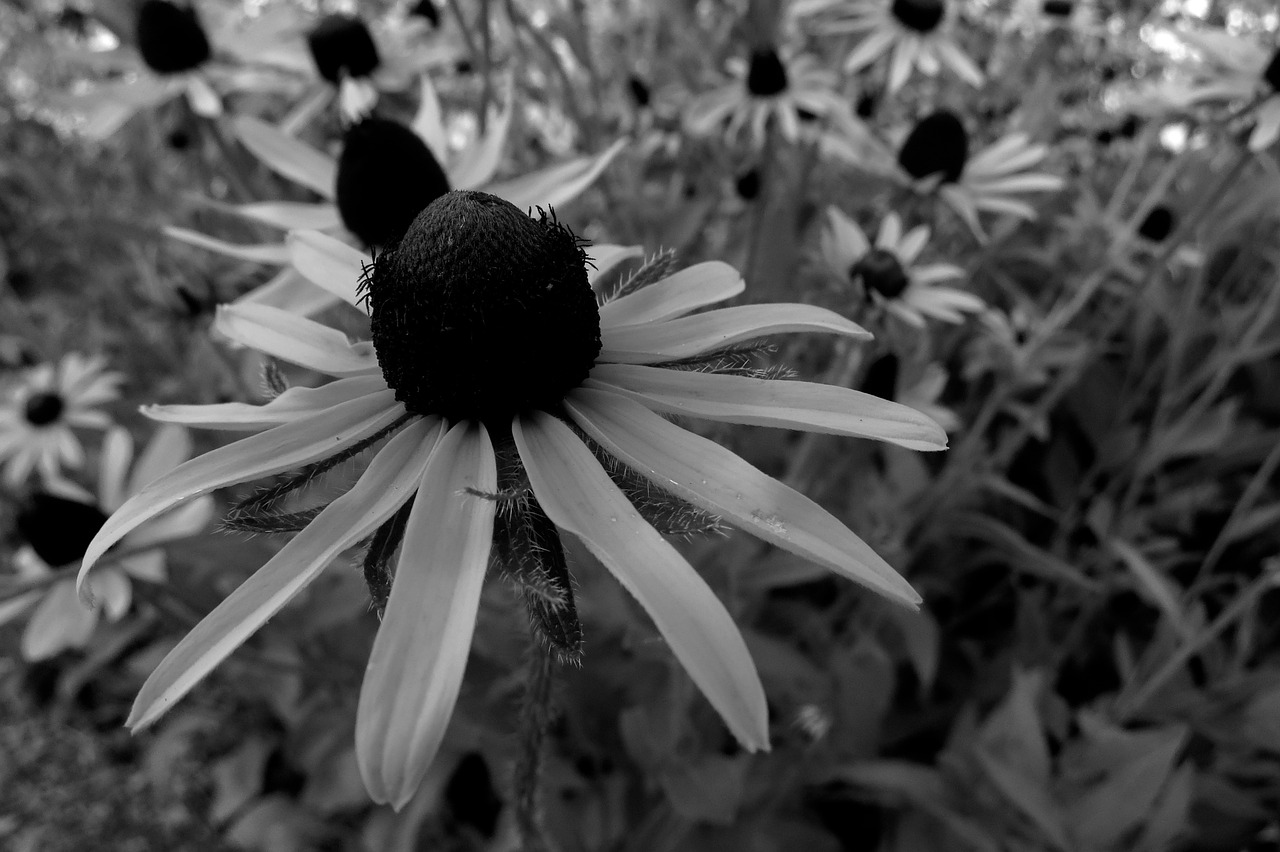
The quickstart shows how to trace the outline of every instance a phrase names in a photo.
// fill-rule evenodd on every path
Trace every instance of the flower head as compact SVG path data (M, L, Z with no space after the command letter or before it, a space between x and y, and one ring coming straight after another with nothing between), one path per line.
M636 482L865 584L910 606L919 599L909 585L831 514L720 446L663 418L663 414L871 437L916 449L941 449L946 436L930 419L908 408L839 387L770 380L743 365L744 344L776 332L821 331L865 339L862 328L829 311L807 305L750 305L693 313L741 293L744 285L734 269L715 261L670 274L670 255L659 256L609 293L593 293L593 280L635 252L617 247L597 247L593 275L576 239L550 217L532 218L497 197L455 191L433 202L363 279L375 328L372 348L309 320L256 304L223 308L218 329L236 342L340 378L322 387L291 389L266 405L165 406L148 412L159 419L259 432L183 465L127 502L109 519L88 549L81 580L115 541L160 512L214 488L302 468L268 492L292 493L328 468L367 449L374 453L350 491L311 514L298 535L181 641L144 685L129 721L135 727L151 723L292 598L344 549L373 535L365 565L375 603L384 612L362 686L356 725L357 762L373 798L401 807L409 800L440 745L463 679L487 566L494 557L510 575L541 586L530 618L549 645L569 656L581 653L581 638L561 536L576 536L641 604L693 680L746 749L768 748L765 695L743 640L727 611L694 569L642 514ZM355 305L361 268L354 263L328 272L352 280L346 299ZM270 506L259 499L237 515L271 520Z
M321 77L337 87L345 77L357 78L370 76L380 66L380 59L376 44L366 24L358 17L336 13L323 17L307 35L307 43L317 70Z
M788 88L788 77L786 69L778 55L777 51L771 47L754 50L751 55L746 82L747 88L750 93L759 97L770 97L781 93Z
M959 117L948 111L937 111L920 120L911 131L899 149L898 164L915 179L923 179L939 174L941 182L954 183L959 181L967 163L969 150L969 136Z
M118 398L122 375L105 370L105 359L69 353L57 365L45 364L32 368L21 378L6 402L0 403L0 461L4 461L4 478L9 487L19 487L34 471L38 471L46 483L60 483L62 467L77 468L84 462L84 452L72 428L107 428L111 421L98 407Z
M181 6L167 0L145 0L137 10L136 37L139 52L146 65L159 74L174 74L193 70L209 60L211 53L209 41L193 7Z
M892 0L890 11L893 17L905 27L922 34L927 34L937 29L944 19L946 8L943 0Z

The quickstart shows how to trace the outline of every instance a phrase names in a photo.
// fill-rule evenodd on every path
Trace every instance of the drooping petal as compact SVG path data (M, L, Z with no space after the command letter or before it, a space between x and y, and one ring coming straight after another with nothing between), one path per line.
M620 393L656 411L719 421L768 426L880 440L915 450L940 450L946 448L946 434L931 419L906 406L873 395L833 385L617 364L596 365L585 385Z
M133 459L134 445L130 433L122 427L112 427L104 437L100 453L98 487L98 506L105 511L112 511L122 503L129 492L127 487L128 471Z
M421 420L406 427L381 449L352 489L331 503L298 535L213 610L165 657L143 686L136 699L126 725L135 730L153 723L300 591L341 551L368 535L400 508L414 494L439 431L438 421Z
M126 486L125 497L136 493L146 485L163 475L171 471L190 458L192 450L191 436L183 426L169 424L158 427L135 464ZM112 504L107 507L113 511L119 504Z
M338 303L339 299L311 282L290 266L285 266L269 281L234 300L231 304L261 304L304 316L310 316Z
M740 274L732 266L718 261L709 261L685 268L656 283L649 285L606 304L600 307L601 327L616 327L661 321L685 315L692 311L739 295L745 288L745 283Z
M365 255L358 250L337 239L315 231L297 231L289 235L288 244L290 259L294 267L311 282L351 305L358 307L361 301L357 291L366 261Z
M817 332L841 334L857 339L871 339L870 333L856 324L827 309L801 304L760 304L720 309L664 322L618 328L602 328L602 349L598 362L645 364L690 357L737 343L779 333L796 332Z
M78 582L83 585L90 568L115 543L142 524L190 498L230 485L286 471L338 453L394 422L405 413L403 407L394 401L393 391L386 390L341 403L298 422L285 424L214 450L189 461L144 488L125 502L107 521L90 544L85 554Z
M286 202L261 202L237 205L230 208L234 212L243 217L285 230L309 229L314 230L326 230L339 227L341 222L336 206L331 203Z
M336 380L316 388L292 387L262 406L245 403L227 403L204 405L159 405L143 406L140 411L150 419L200 428L234 431L258 431L309 416L341 402L386 389L385 380L379 375L365 375Z
M507 200L521 209L546 208L568 203L594 182L625 145L627 141L619 139L598 155L582 157L513 179L489 184L484 190Z
M412 124L412 129L425 143L439 163L443 163L448 146L446 134L442 118L443 114L436 90L427 73L420 76L420 105Z
M370 656L357 710L356 749L360 771L372 799L399 809L409 801L439 748L458 696L469 652L492 540L496 501L467 492L469 488L491 494L498 487L494 452L485 427L464 422L455 425L441 441L425 470L411 511L386 610Z
M126 536L121 548L130 550L152 546L158 546L195 535L205 529L215 517L215 503L211 495L203 495L163 513ZM146 579L148 575L131 572ZM156 551L162 555L164 551ZM121 562L127 568L127 563Z
M288 250L284 244L237 244L214 238L190 229L172 226L167 226L162 229L167 236L188 244L240 260L273 265L282 265L288 262Z
M98 612L96 608L87 607L78 599L74 583L67 579L54 584L45 594L33 612L24 630L20 645L22 656L29 661L39 661L51 658L65 650L84 646L91 636L98 620Z
M904 604L914 606L921 600L912 587L864 542L814 501L767 475L722 446L671 423L632 400L610 393L582 388L572 392L564 405L575 422L607 451L661 487L779 547L813 561Z
M512 94L510 85L502 110L496 116L491 113L485 135L466 148L447 171L451 188L459 190L477 189L492 178L500 164L512 116Z
M233 128L243 144L269 168L282 176L314 191L327 200L333 200L336 180L336 163L333 158L261 120L248 115L238 115L231 120Z
M513 422L513 435L537 500L556 526L580 538L649 614L672 651L742 745L750 751L769 748L765 696L753 662L736 625L714 593L687 561L640 516L581 440L562 422L542 411Z
M239 343L285 361L333 376L354 375L378 370L378 364L371 342L352 344L342 332L276 308L253 304L219 305L214 326L216 331Z

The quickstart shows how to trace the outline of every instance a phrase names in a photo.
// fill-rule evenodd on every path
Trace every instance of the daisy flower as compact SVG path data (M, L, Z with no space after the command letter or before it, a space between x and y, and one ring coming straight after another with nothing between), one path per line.
M304 467L272 490L285 492L359 451L381 444L353 488L323 508L301 532L181 641L143 686L128 723L135 728L151 724L302 589L341 551L373 535L365 566L376 601L385 593L385 607L362 687L356 722L356 750L363 779L374 799L401 807L409 800L440 745L462 683L486 569L492 555L541 574L563 598L552 619L534 618L550 645L568 656L581 653L561 535L580 539L645 609L693 680L746 749L768 748L765 696L745 643L723 605L681 554L648 523L614 479L632 477L912 607L920 598L874 551L821 507L714 443L665 419L669 415L870 437L921 450L942 449L946 436L936 424L911 409L839 387L765 379L742 371L742 344L773 333L818 331L865 339L867 332L833 312L807 305L751 305L691 313L742 293L743 281L731 267L711 261L668 275L669 255L641 270L598 302L580 241L551 217L532 218L501 198L477 192L451 192L426 208L399 244L379 255L361 283L371 315L372 342L350 344L341 332L260 304L225 307L217 318L220 332L242 344L339 378L316 389L291 389L265 405L166 406L150 412L168 421L258 432L179 467L125 503L104 525L87 552L80 580L92 581L91 567L120 538L160 513L216 488ZM351 264L347 301L357 305L360 268ZM614 263L597 258L596 282Z
M835 91L836 78L809 55L801 55L784 59L772 45L753 49L748 63L737 59L731 63L730 72L735 79L730 83L702 94L692 101L685 113L685 126L691 134L704 136L723 131L727 139L736 140L745 132L752 145L762 145L768 127L772 121L785 140L795 143L800 137L801 121L825 117L843 106Z
M958 46L949 34L948 17L949 8L945 0L856 0L848 4L840 0L819 0L799 3L793 13L800 17L822 14L827 18L822 27L823 34L852 33L860 35L861 40L845 59L844 68L847 73L859 72L884 57L889 57L887 88L891 94L903 87L914 69L928 76L936 76L944 66L965 82L978 87L983 81L983 75L977 66Z
M898 151L898 176L919 191L936 192L964 220L979 239L986 239L978 217L979 212L1003 213L1030 220L1036 218L1035 210L1019 197L1028 192L1056 191L1064 185L1060 177L1029 170L1044 159L1048 149L1045 145L1032 144L1025 133L1010 133L975 155L969 156L970 139L962 121L953 113L942 109L920 120L905 139Z
M981 311L985 305L976 295L951 287L939 286L940 282L962 278L964 271L953 264L916 264L929 239L930 231L926 226L918 226L905 233L898 214L890 213L882 220L874 245L854 220L835 207L828 207L826 225L820 235L820 252L832 276L859 286L867 299L912 326L923 329L927 317L954 324L962 322L965 314Z
M84 463L84 452L72 427L105 429L111 422L109 416L98 409L104 404L118 399L123 375L106 370L105 358L69 353L56 365L45 364L30 368L4 402L0 402L0 461L4 461L4 480L10 488L19 488L35 469L47 483L60 483L62 467L77 468Z
M157 430L148 445L134 464L134 444L128 432L118 426L107 433L102 452L97 496L88 502L48 492L36 493L17 513L17 528L25 543L14 558L20 576L42 587L0 603L0 625L30 612L19 646L24 660L45 660L63 651L87 645L102 614L116 622L128 611L132 600L132 581L165 582L166 561L162 543L200 533L212 517L212 497L201 497L132 531L123 541L124 555L95 571L94 582L99 595L95 607L85 607L78 597L73 576L56 579L54 569L76 563L109 514L149 482L172 470L190 457L191 441L185 428L166 424Z
M347 245L335 245L336 240L324 241L331 250L356 255L349 245L380 246L394 242L427 204L452 189L480 189L504 198L524 209L568 203L592 184L626 144L620 139L598 155L577 157L515 178L496 180L512 117L511 97L501 111L492 116L487 132L460 151L450 146L435 88L423 77L421 105L411 128L387 119L369 118L351 126L345 133L342 151L336 159L254 117L238 116L231 123L243 144L274 172L322 196L322 202L259 202L229 208L242 217L290 231L311 231L340 237ZM240 299L310 315L339 301L311 284L288 265L299 250L298 238L274 244L237 245L186 228L166 227L165 233L179 240L240 259L287 267L278 276Z

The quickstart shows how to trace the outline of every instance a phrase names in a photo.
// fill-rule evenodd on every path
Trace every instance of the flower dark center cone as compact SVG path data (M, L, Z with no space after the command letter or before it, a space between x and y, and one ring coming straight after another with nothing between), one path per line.
M338 165L335 196L341 217L347 228L369 246L387 246L402 236L417 215L433 201L449 191L448 178L428 147L411 129L394 121L378 118L368 118L347 129Z
M753 200L758 197L761 187L761 181L759 169L752 168L738 177L735 182L735 189L740 198L744 200Z
M1074 7L1072 0L1044 0L1042 7L1044 14L1051 17L1066 18L1070 16Z
M53 393L39 393L31 396L26 403L24 413L28 422L35 426L46 426L58 420L65 409L65 404L61 396Z
M45 563L54 567L68 564L82 558L89 544L108 518L98 507L48 494L40 493L33 496L17 515L16 522L19 533Z
M906 27L921 33L928 33L936 29L943 19L945 8L943 0L893 0L891 11L894 17Z
M850 268L850 277L861 280L868 293L875 291L887 299L892 299L901 295L909 285L909 278L897 256L892 252L884 249L876 248L868 252Z
M635 75L631 75L628 79L628 89L633 101L637 107L642 108L648 107L651 102L651 93L647 84L639 77Z
M864 392L891 401L895 400L899 371L899 361L896 355L886 354L874 361L869 367L861 383L860 389Z
M899 152L898 162L907 173L919 180L941 172L943 182L957 182L963 173L968 157L968 136L960 119L951 112L940 111L923 118L910 133Z
M321 77L335 85L341 82L343 72L352 77L366 77L381 64L377 48L367 27L360 19L348 15L332 14L323 19L308 35L308 43L314 62Z
M1273 55L1263 74L1263 78L1271 87L1273 91L1280 92L1280 48Z
M439 27L439 11L435 4L432 0L419 0L411 9L408 14L425 19L434 27Z
M485 421L497 428L521 411L556 408L565 394L585 380L600 350L599 310L587 276L585 255L575 235L547 215L534 219L503 199L481 192L455 190L432 202L414 221L400 242L378 257L367 280L373 342L384 377L399 399L411 412Z
M174 74L192 70L206 62L211 56L210 44L193 8L181 7L167 0L147 0L139 7L136 32L138 50L147 66L158 74Z
M785 67L775 51L772 49L754 50L751 57L747 81L748 90L754 95L764 97L776 95L784 91L788 85L788 79Z
M1154 242L1162 242L1170 235L1176 223L1172 212L1164 206L1156 206L1147 215L1139 226L1138 231L1141 236Z

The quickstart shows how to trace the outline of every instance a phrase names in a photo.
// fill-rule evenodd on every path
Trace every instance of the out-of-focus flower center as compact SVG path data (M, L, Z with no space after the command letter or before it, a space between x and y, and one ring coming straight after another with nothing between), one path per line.
M1061 18L1066 18L1070 16L1074 7L1072 0L1044 0L1042 7L1043 13L1049 16Z
M29 423L35 426L45 426L55 422L60 418L65 408L65 402L59 394L45 392L35 394L29 397L26 403L24 411L25 417Z
M648 85L639 77L635 75L631 75L628 79L628 89L633 101L637 107L642 108L648 107L651 102L651 92Z
M768 48L752 51L747 80L747 88L751 94L762 97L769 97L785 91L788 85L788 79L786 69L775 50Z
M851 267L849 272L851 279L860 279L868 292L875 291L888 300L901 295L909 285L909 278L896 254L884 249L876 248L869 251Z
M19 533L45 563L54 567L69 564L82 558L90 542L108 518L98 507L49 494L38 493L19 511L16 520Z
M1271 87L1274 92L1280 92L1280 49L1276 49L1263 74L1263 78Z
M188 6L179 6L167 0L147 0L139 7L136 25L136 39L139 52L147 66L159 74L174 74L189 71L205 63L211 56L210 45L194 9Z
M761 182L759 170L755 168L752 168L740 175L735 181L735 189L740 198L747 200L754 200L759 194L761 187Z
M402 236L414 219L426 206L449 191L448 178L428 147L411 129L393 121L377 118L367 118L346 130L338 164L335 193L337 205L344 225L368 246L387 246Z
M523 411L556 408L564 395L587 377L601 348L599 311L586 273L585 254L574 235L546 214L537 220L497 196L473 191L454 191L432 202L414 221L400 241L378 257L367 281L373 341L384 378L410 412L500 423Z
M307 40L315 65L321 77L336 85L341 82L343 72L352 77L367 77L381 64L378 50L366 25L358 18L341 14L334 14L323 18L308 35Z
M958 182L963 172L968 159L968 135L960 119L951 112L940 111L927 116L918 123L904 142L899 153L898 162L907 173L918 179L941 173L943 182Z
M439 11L435 4L432 0L419 0L410 10L408 14L425 19L434 27L439 27Z
M1176 224L1174 215L1168 208L1159 204L1150 211L1139 226L1138 231L1141 236L1154 242L1162 242L1169 236Z
M936 29L943 19L945 12L945 6L943 0L893 0L891 11L894 17L904 26L921 33L929 33Z

